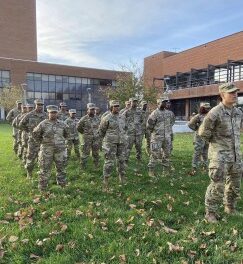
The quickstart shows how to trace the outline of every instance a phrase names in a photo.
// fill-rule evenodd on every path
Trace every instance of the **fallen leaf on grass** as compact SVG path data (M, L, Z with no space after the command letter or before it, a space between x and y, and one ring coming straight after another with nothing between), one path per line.
M31 255L30 253L30 259L33 260L37 260L41 258L41 257L32 253Z
M204 232L204 231L200 233L204 236L213 236L217 233L213 230L212 231Z
M122 220L120 218L114 223L121 225L123 225L124 224Z
M23 239L20 241L24 244L27 244L29 241L29 239Z
M134 224L129 224L127 227L126 231L128 232L129 231L133 229L134 228Z
M0 224L9 224L9 221L3 220L2 221L1 219Z
M43 241L38 239L36 242L36 245L39 246L43 246Z
M131 209L135 209L136 207L136 205L134 204L129 204L129 206Z
M60 223L61 228L61 232L65 232L67 230L68 226L65 224Z
M238 235L238 230L234 228L232 230L233 235L236 236Z
M84 214L85 213L79 210L76 210L76 216L83 216Z
M173 209L172 205L171 204L167 204L167 210L171 212Z
M165 225L162 229L168 234L176 234L178 231L174 229L170 228L166 226Z
M141 250L137 249L135 251L136 256L138 257L140 255L140 251Z
M57 245L55 250L58 252L62 252L64 249L64 245L60 244Z
M201 249L206 249L207 248L207 244L205 243L202 244L198 247Z
M68 242L68 246L71 250L72 249L76 248L76 242L71 240L71 241Z
M120 263L126 263L126 257L123 253L123 255L120 255L119 258Z
M190 202L191 201L186 201L188 202L183 202L183 204L186 204L184 205L189 206Z
M0 258L1 260L4 256L5 252L3 249L0 249Z
M9 238L9 242L12 243L17 241L18 239L18 237L16 236L10 236Z
M184 247L182 247L177 244L175 245L169 242L167 242L167 244L169 247L169 252L182 252L184 249Z
M94 238L92 234L88 234L88 236L91 240L92 239Z
M146 221L146 224L150 227L152 227L154 224L154 219L150 219Z
M187 255L191 258L194 258L197 254L197 252L195 251L190 250Z

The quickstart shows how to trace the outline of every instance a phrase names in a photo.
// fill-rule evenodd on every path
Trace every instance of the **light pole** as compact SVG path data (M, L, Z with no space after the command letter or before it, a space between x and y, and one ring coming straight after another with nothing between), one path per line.
M22 89L24 94L23 93L24 99L24 103L26 106L27 100L27 96L26 92L27 84L26 83L22 83L21 86Z
M91 103L91 88L89 87L87 88L88 96L88 102Z

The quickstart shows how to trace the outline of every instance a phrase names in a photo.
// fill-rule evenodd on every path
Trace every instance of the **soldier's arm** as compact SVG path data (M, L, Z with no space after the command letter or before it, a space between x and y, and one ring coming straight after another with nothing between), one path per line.
M34 129L33 132L33 136L34 140L40 144L42 140L43 136L43 132L44 132L42 125L42 123L38 124Z
M214 115L209 113L204 119L202 123L199 128L198 133L198 135L204 139L205 141L210 142L211 139L214 131L217 119L218 118Z
M63 135L65 139L68 139L70 136L70 127L66 124L68 123L64 123L64 128Z
M28 125L29 117L28 119L29 115L27 113L21 120L19 123L19 128L22 130L24 130L28 132Z
M84 118L81 118L77 125L77 129L79 133L83 134L84 132Z
M13 120L13 110L10 110L6 117L6 120L11 124Z
M156 123L156 121L157 119L155 114L153 112L148 118L146 127L148 132L151 133L153 130Z
M175 115L171 110L171 121L172 127L175 123Z
M16 116L12 122L12 126L16 128L18 128L18 115L17 118Z
M199 115L195 115L197 116L192 117L190 121L188 123L188 127L193 130L195 131L198 130L199 126L199 117L198 119Z
M109 124L108 118L103 118L101 121L100 126L99 124L98 134L100 138L104 138Z

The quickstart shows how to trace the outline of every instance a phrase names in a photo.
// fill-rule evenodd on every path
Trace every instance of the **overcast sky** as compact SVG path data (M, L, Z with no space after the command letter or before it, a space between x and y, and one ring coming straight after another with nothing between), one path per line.
M239 0L226 1L222 0L142 0L138 1L132 0L36 0L37 6L37 21L38 51L39 61L94 68L119 69L119 65L123 64L128 65L130 60L141 63L145 57L164 50L178 52L236 32L243 30L243 2Z

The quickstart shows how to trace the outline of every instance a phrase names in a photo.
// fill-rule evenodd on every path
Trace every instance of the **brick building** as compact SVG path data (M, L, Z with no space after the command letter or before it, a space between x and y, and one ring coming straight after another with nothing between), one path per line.
M172 109L178 118L188 119L192 112L197 112L200 101L210 102L212 106L216 105L219 99L218 94L218 84L227 81L234 81L240 89L239 96L239 102L243 104L243 31L236 33L207 43L178 53L163 51L145 58L144 61L144 78L147 84L156 86L161 88L161 92L167 89L172 103Z
M37 57L36 7L36 0L0 0L0 33L1 37L0 46L0 89L9 84L16 85L21 85L26 91L28 101L33 102L35 98L43 98L46 104L57 104L62 101L66 102L69 108L76 108L80 117L86 110L86 106L89 98L100 107L103 111L106 110L107 103L100 90L105 89L106 85L115 86L117 75L122 72L99 69L69 66L38 62ZM4 110L0 107L0 119L4 119L5 115Z

